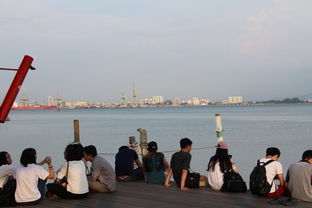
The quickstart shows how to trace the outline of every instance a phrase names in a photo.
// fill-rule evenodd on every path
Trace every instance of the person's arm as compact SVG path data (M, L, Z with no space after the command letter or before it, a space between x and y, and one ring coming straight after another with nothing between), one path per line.
M281 187L282 186L285 186L285 182L283 174L279 174L277 175L280 182Z
M183 191L187 191L190 189L186 187L185 188L185 184L187 176L188 170L183 169L182 171L181 178L181 182L180 189Z
M142 167L142 164L140 160L138 159L136 159L135 162L138 168Z
M92 169L91 176L91 181L96 181L99 177L101 173L101 167L99 162L95 160L94 162L93 160L91 171Z
M168 174L167 174L164 186L167 187L173 186L172 185L171 183L170 185L170 181L173 171L172 173L172 168L169 168Z
M169 169L170 167L168 162L164 156L163 161L164 167L165 169L165 171L168 175Z
M53 179L55 178L55 174L54 169L52 163L52 159L50 157L46 157L45 160L46 164L47 163L49 170L49 176L48 174L47 179Z

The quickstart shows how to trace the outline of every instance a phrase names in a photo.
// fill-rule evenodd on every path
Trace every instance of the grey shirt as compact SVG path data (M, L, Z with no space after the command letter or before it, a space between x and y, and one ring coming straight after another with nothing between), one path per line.
M286 181L289 181L288 186L288 188L291 194L291 196L297 199L304 201L308 201L312 202L312 186L311 182L312 178L312 164L311 164L307 162L296 162L298 163L291 164L288 171L286 179Z
M91 173L91 181L98 181L107 186L107 187L111 192L115 191L116 187L116 177L114 169L112 167L107 160L106 160L102 157L98 155L97 154L94 158L93 162L92 160Z

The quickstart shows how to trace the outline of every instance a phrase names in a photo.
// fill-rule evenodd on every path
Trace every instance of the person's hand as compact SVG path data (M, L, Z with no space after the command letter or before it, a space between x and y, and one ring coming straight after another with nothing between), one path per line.
M165 183L164 186L167 187L171 187L173 185L170 183Z
M52 162L52 160L50 156L47 156L44 160L46 164L50 165Z
M186 187L181 187L180 190L183 191L189 191L190 189Z

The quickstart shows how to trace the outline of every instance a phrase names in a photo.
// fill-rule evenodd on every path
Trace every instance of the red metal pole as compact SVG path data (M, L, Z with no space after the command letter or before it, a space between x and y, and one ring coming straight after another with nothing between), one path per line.
M31 67L31 64L33 60L33 58L27 55L23 57L23 59L19 68L15 76L3 102L0 108L0 122L3 123L4 123L11 109L17 95L19 91L26 76L28 71Z

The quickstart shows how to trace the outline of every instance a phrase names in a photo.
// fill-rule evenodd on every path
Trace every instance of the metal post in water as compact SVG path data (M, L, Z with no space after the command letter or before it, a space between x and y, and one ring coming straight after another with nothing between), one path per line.
M74 123L74 142L77 143L75 142L79 143L80 142L79 127L79 120L75 120L73 121Z
M140 141L141 153L142 157L146 155L147 153L147 141L148 141L147 137L147 133L145 129L143 129L139 128L138 131L140 134Z
M217 142L223 141L223 136L222 134L223 130L222 126L221 115L218 113L216 114L215 115L216 131L217 138Z

